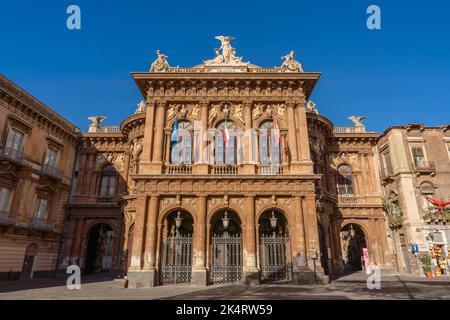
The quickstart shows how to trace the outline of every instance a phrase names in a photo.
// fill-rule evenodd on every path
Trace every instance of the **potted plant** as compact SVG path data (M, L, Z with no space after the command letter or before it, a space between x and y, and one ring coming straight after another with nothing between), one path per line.
M429 255L427 254L422 254L419 258L422 264L422 269L425 274L427 278L431 278L433 276L432 269L431 259Z

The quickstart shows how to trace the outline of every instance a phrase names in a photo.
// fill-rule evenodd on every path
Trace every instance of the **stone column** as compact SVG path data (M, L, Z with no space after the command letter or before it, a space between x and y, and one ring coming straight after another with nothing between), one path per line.
M166 111L165 109L166 101L159 101L157 105L155 123L154 127L155 133L154 132L153 151L153 159L151 168L150 173L157 174L162 174L163 155L164 141L165 115Z
M304 227L304 222L302 206L302 201L301 197L297 196L294 202L294 217L296 240L293 245L295 251L294 256L300 254L306 258L305 234Z
M255 168L254 159L252 159L252 149L254 148L253 143L254 143L253 139L252 130L253 126L252 119L252 102L246 101L248 102L244 102L244 118L245 124L244 131L245 129L244 137L245 149L244 147L245 152L244 165L244 172L247 174L255 174Z
M193 261L192 278L191 283L195 285L206 286L207 284L206 259L206 228L207 206L207 196L202 195L197 198L198 203L197 206L197 220L194 226L194 251Z
M127 276L129 281L128 287L133 288L143 287L146 280L141 274L142 262L144 243L145 228L147 208L147 196L141 194L136 200L136 207L135 220L133 241L131 253L131 264L128 270Z
M297 129L299 132L297 136L298 149L300 166L300 172L305 173L313 173L313 164L311 159L310 152L307 121L306 114L306 103L304 100L300 100L297 104L296 112L298 117Z
M142 173L149 173L152 154L152 148L154 132L155 110L155 101L147 101L146 120L144 132L143 144L142 148L142 157L140 165L140 169Z
M245 211L246 221L244 241L244 258L246 262L244 265L244 280L246 285L259 285L259 273L256 262L256 233L257 231L255 225L256 225L255 218L256 220L255 203L255 196L248 196L245 200Z
M144 286L152 287L156 285L157 274L156 261L156 254L157 224L157 218L159 214L159 196L151 196L149 203L149 209L147 213L147 217L145 243L144 266L143 270L146 274L147 279L148 279Z
M200 128L195 129L198 130L199 134L198 154L199 158L198 157L199 164L195 167L196 173L201 174L208 174L208 164L207 159L208 159L207 155L208 151L206 137L207 139L208 121L208 111L209 101L201 101L200 104L201 109L200 122Z
M298 155L296 137L296 132L294 112L294 103L287 103L287 111L288 133L288 141L289 149L291 160L291 173L293 173L297 172L298 160Z

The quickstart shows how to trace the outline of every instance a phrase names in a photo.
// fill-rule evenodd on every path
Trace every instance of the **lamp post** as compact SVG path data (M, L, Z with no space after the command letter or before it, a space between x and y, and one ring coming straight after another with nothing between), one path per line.
M275 227L276 229L277 223L277 219L274 214L274 210L272 210L272 215L270 219L271 228L273 229L273 235L274 239L276 235Z
M226 235L228 234L227 230L229 226L230 217L229 219L228 214L228 213L229 212L225 211L224 216L222 219L222 222L224 230L225 230L224 233Z
M175 219L176 235L177 237L179 234L179 228L181 227L182 221L180 209L179 211L178 209L177 216Z

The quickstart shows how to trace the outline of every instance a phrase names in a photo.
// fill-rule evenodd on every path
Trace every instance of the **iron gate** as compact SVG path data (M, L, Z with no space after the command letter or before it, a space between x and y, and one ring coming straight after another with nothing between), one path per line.
M241 235L232 235L225 234L221 235L213 235L211 247L212 251L210 271L210 281L212 284L239 283L242 278L242 240Z
M190 283L192 274L192 256L193 252L192 248L193 240L191 235L179 235L177 236L168 236L164 244L163 249L162 261L160 275L160 284L162 285Z
M260 261L261 281L292 280L292 266L288 258L289 248L289 236L269 236L261 235L260 240Z

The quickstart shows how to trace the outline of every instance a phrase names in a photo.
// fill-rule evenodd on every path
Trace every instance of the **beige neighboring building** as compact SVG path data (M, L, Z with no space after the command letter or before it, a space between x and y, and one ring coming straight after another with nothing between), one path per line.
M65 204L69 198L77 141L77 128L6 78L0 75L0 280L9 280L52 276L55 271L65 220Z
M450 125L446 124L439 127L427 127L421 124L408 124L410 125L390 127L378 140L377 146L380 162L380 170L385 196L400 214L400 220L390 222L390 242L396 256L399 271L407 273L422 274L418 259L412 253L412 245L417 244L421 253L429 253L434 260L433 264L435 276L445 273L445 264L448 268L448 258L450 254L450 229L448 225L450 221L450 210L437 211L435 206L425 198L429 196L443 203L450 200Z

